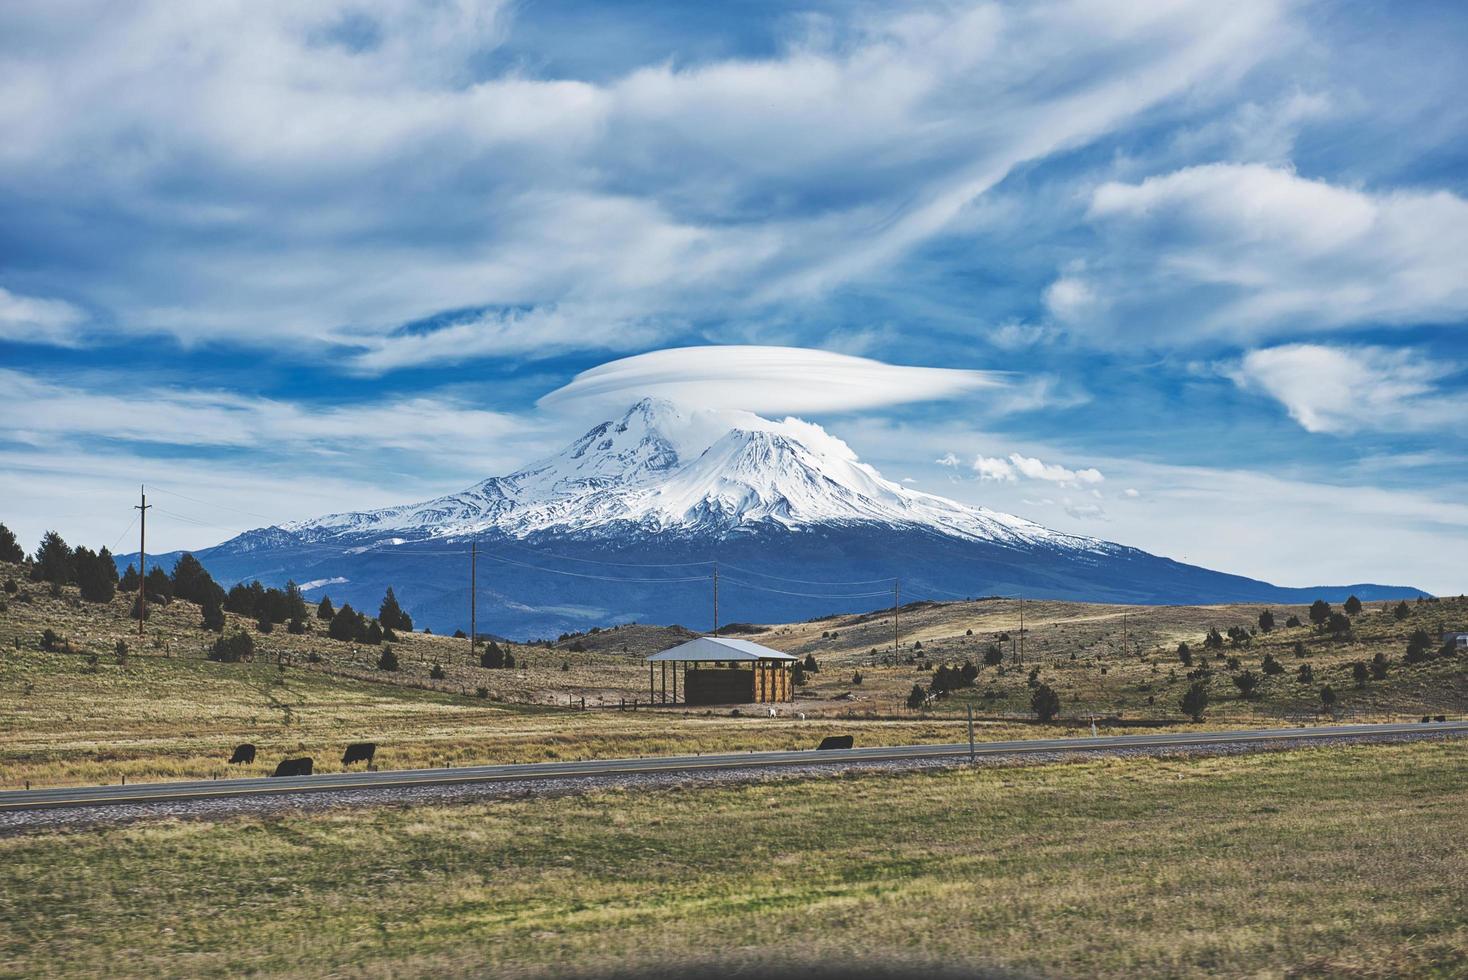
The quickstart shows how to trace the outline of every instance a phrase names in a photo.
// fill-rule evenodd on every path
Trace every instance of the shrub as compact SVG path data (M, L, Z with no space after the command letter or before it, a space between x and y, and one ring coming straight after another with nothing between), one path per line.
M1286 620L1286 627L1291 628L1299 628L1302 624L1298 616L1292 615Z
M124 639L119 639L114 646L114 655L120 659L124 658L129 654L129 648L127 643Z
M1292 650L1296 657L1301 658L1305 657L1307 653L1305 645L1302 641L1296 640L1292 647Z
M487 687L480 686L482 687L477 687L475 693L477 698L486 699L489 697L489 691Z
M302 618L298 617L294 617L289 622L287 626L288 633L295 635L304 635L307 631L306 621Z
M1351 595L1345 602L1343 607L1346 614L1353 616L1359 615L1362 610L1362 604L1358 597Z
M804 670L811 673L819 672L819 666L812 653L808 653L804 659L803 664Z
M18 587L14 579L7 577L4 583L4 592L8 594L14 594L18 591Z
M1181 709L1196 722L1200 722L1209 702L1206 681L1199 680L1192 683L1182 698L1180 704Z
M1325 685L1320 688L1319 694L1323 709L1328 711L1332 709L1337 700L1336 694L1331 686Z
M335 611L329 596L324 595L317 607L316 615L319 620L330 621L335 617Z
M579 638L572 641L571 645L568 648L570 652L575 652L579 653L586 652L586 648Z
M855 686L860 686L863 682L863 676L859 670L853 673L851 683Z
M1424 662L1429 659L1432 640L1428 633L1422 629L1416 629L1409 638L1404 659L1407 664L1416 664Z
M1031 700L1031 708L1041 722L1050 722L1060 710L1060 703L1057 693L1046 684L1041 683L1034 691Z
M513 669L516 665L516 660L512 652L505 650L505 661L504 665L506 669Z
M997 666L1001 664L1003 659L1003 655L1001 647L997 644L990 644L986 649L983 657L983 661L986 666Z
M570 668L569 662L563 660L559 668L563 672L569 672Z
M1403 621L1411 615L1411 609L1405 600L1401 600L1394 610L1394 616L1397 621Z
M1362 661L1355 661L1352 666L1352 676L1358 688L1365 688L1370 676L1370 671L1366 663Z
M925 706L927 702L927 692L920 684L914 684L906 700L907 707L910 709L919 709Z
M214 640L209 652L209 659L218 662L234 663L254 660L254 641L248 633L238 628Z
M1191 666L1193 662L1192 652L1190 646L1185 642L1179 642L1177 649L1177 655L1179 659L1184 666Z
M1351 635L1352 623L1349 617L1339 612L1332 612L1327 621L1327 629L1336 640L1342 640L1349 639Z
M1371 661L1370 668L1373 678L1377 680L1383 680L1387 677L1389 662L1382 652L1377 652Z
M495 641L491 640L480 656L480 666L489 669L498 669L505 667L505 655L503 650Z
M42 631L40 642L40 650L47 652L56 652L59 648L62 642L62 638L51 629L47 628Z
M1318 628L1323 628L1329 621L1332 611L1331 605L1323 599L1317 599L1312 604L1308 612L1309 620Z
M1275 676L1284 672L1283 666L1270 654L1266 654L1261 664L1261 670L1267 676Z
M262 614L257 623L257 627L260 633L264 634L268 634L273 631L274 625L268 615Z
M1275 618L1271 610L1263 610L1258 617L1258 625L1261 632L1268 633L1272 631L1275 626Z
M431 679L440 680L444 679L446 675L444 669L439 663L435 662L430 669L429 675Z
M1298 666L1297 682L1307 684L1313 683L1313 670L1310 664L1306 663Z
M1223 637L1216 628L1210 628L1205 637L1204 646L1207 649L1221 649L1223 645Z
M208 631L219 633L223 631L225 624L225 617L219 596L214 592L210 592L205 596L201 606L201 622L202 628Z
M362 642L371 645L380 645L383 641L383 632L380 626L376 620L372 620L367 625L365 633L361 638Z
M383 646L383 648L377 662L377 669L384 671L395 671L399 670L399 661L391 645Z
M804 686L807 682L807 676L802 662L797 661L793 664L792 677L793 683L798 686Z

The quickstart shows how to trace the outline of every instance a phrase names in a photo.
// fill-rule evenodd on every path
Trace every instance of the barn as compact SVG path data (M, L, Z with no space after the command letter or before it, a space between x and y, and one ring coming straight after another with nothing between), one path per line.
M791 702L794 694L793 667L798 658L746 640L707 636L699 637L649 657L649 697L654 703L702 705Z

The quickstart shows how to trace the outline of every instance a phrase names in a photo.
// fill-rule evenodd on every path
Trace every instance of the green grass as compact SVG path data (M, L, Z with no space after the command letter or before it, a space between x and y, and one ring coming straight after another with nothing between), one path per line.
M630 966L879 963L993 968L1056 976L1462 976L1468 967L1468 747L1461 741L1392 746L1339 747L1210 759L1141 760L765 783L735 787L603 792L567 798L371 809L209 823L158 822L97 831L43 832L0 841L0 974L165 976L536 974Z

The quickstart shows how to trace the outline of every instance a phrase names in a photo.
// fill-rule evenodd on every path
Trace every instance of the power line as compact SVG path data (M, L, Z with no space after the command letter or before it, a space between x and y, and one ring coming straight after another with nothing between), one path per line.
M835 599L864 598L889 595L887 591L846 594L821 594L795 591L773 588L735 580L724 577L722 582L760 591L786 595L815 598Z
M723 567L740 573L753 575L758 577L798 584L817 585L862 585L891 582L891 576L866 580L847 580L843 581L811 580L784 577L734 566L725 563Z

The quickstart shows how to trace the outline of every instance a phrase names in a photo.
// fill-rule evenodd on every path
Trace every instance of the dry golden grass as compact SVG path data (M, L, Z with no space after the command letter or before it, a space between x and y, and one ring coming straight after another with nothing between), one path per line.
M1462 976L1468 969L1468 745L1447 741L1394 746L1341 747L1208 759L1119 760L1052 766L786 781L719 788L600 792L568 798L366 809L211 823L159 822L95 832L37 832L0 841L0 974L17 976L542 975L621 968L677 974L693 964L721 973L742 967L936 966L1066 977L1200 976Z
M1120 607L1052 602L1026 603L1025 664L985 670L977 686L915 713L901 706L910 688L932 676L908 659L918 643L932 664L978 657L1000 631L1018 632L1014 602L953 603L902 612L904 644L892 665L890 612L774 627L750 637L787 652L814 655L822 666L792 706L812 719L731 716L729 709L566 710L568 702L594 709L648 696L645 656L687 637L676 629L642 625L603 630L547 647L512 645L518 668L487 671L469 660L468 641L413 633L393 643L401 668L391 673L376 669L380 648L331 641L314 619L311 635L291 636L280 626L266 636L232 616L230 628L251 631L258 651L253 664L219 664L204 659L214 635L201 629L197 607L182 601L154 608L141 644L123 596L104 606L81 602L70 587L54 598L46 585L24 582L20 568L0 566L0 579L15 577L20 591L0 598L0 786L200 777L221 773L232 746L248 740L261 747L256 774L287 754L310 753L324 771L334 770L345 741L376 740L382 768L805 747L827 732L852 733L861 745L961 740L961 715L970 703L981 717L980 738L993 739L1079 731L1087 715L1120 716L1107 730L1134 724L1177 723L1185 672L1171 651L1182 638L1199 648L1206 628L1254 623L1261 607ZM1357 619L1357 641L1339 644L1303 628L1257 637L1248 649L1224 651L1255 671L1265 651L1274 653L1288 673L1265 681L1255 702L1239 699L1220 660L1204 727L1267 724L1317 709L1319 684L1332 683L1347 711L1360 720L1461 712L1468 703L1468 672L1461 657L1404 668L1400 652L1411 629L1461 625L1468 609L1461 599L1417 606L1404 624L1372 608ZM1059 691L1066 723L1040 730L1029 723L1029 671L1039 665L1041 679ZM1396 662L1386 680L1355 689L1348 666L1380 649ZM37 640L47 627L65 636L72 652L40 652ZM1293 680L1298 662L1312 663L1317 682L1304 686ZM1304 662L1289 651L1296 638L1308 644ZM130 645L121 663L113 650L119 639ZM1123 614L1131 644L1121 652ZM1280 607L1278 620L1301 610Z

